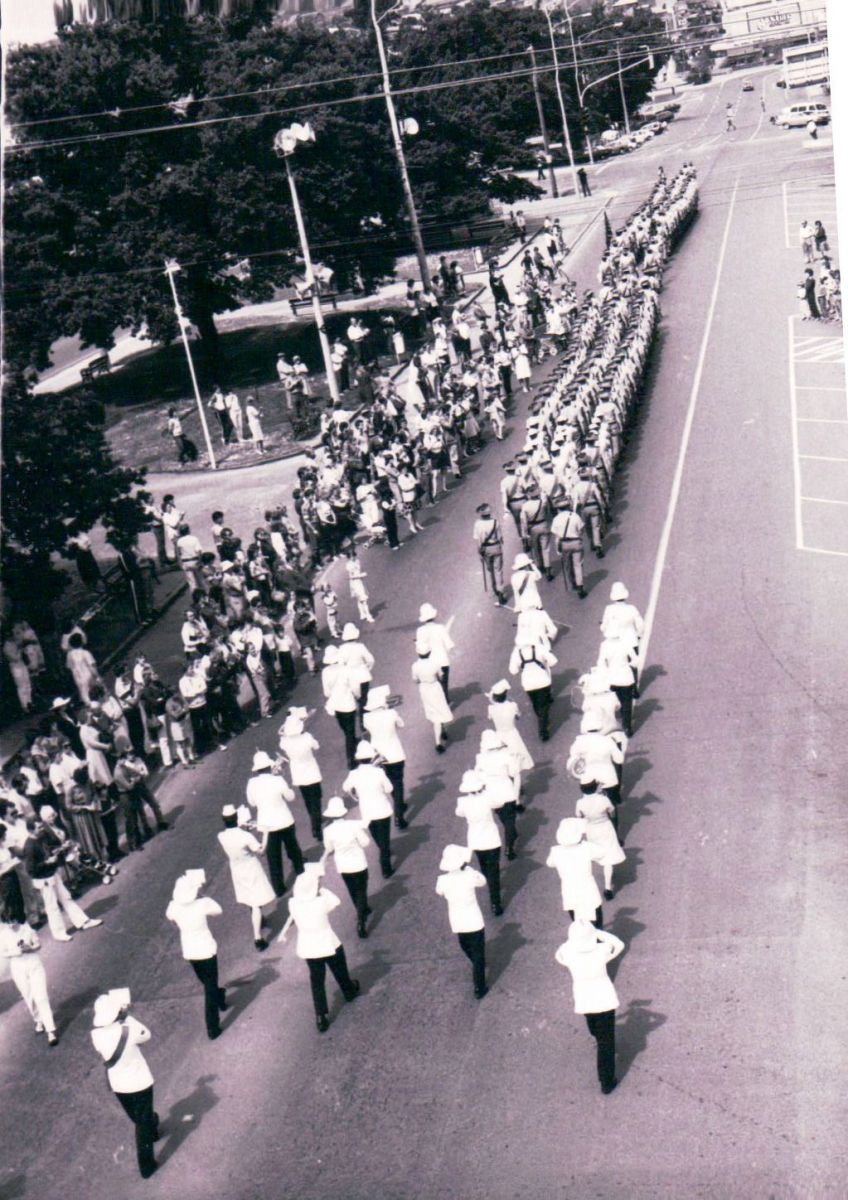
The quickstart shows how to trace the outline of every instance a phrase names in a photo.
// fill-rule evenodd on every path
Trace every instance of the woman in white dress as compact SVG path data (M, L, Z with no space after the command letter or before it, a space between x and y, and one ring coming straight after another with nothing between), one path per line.
M418 686L425 717L433 726L436 749L438 753L443 753L446 747L447 735L444 727L454 719L445 696L441 681L441 670L438 664L433 662L430 651L419 653L417 661L412 666L412 677Z
M516 379L526 393L530 391L531 367L530 358L528 353L526 344L522 342L515 348L513 360Z
M534 768L534 761L516 725L521 713L516 702L509 698L510 685L508 681L502 679L495 683L487 695L490 702L487 711L488 719L502 739L513 758L514 767L513 774L516 779L517 797L521 795L521 772ZM518 811L524 811L519 798Z
M600 928L602 924L601 895L593 874L593 863L602 861L605 852L585 841L586 821L576 818L565 818L559 822L556 838L557 844L551 848L545 864L557 870L560 878L563 910L569 913L572 919L588 921Z
M73 678L82 703L87 705L90 700L90 689L93 684L101 682L98 666L94 657L84 644L82 635L74 632L69 639L69 649L66 655L66 666Z
M236 902L250 908L255 947L261 951L267 949L268 943L262 935L263 907L275 901L276 896L259 858L262 852L260 843L250 832L238 826L238 813L233 805L226 805L221 812L225 829L218 834L218 840L229 861Z
M88 709L79 728L79 734L85 753L89 779L92 785L106 787L112 784L113 778L105 753L113 749L111 741L106 740L97 726L92 712Z
M612 819L615 815L615 809L608 797L596 789L583 795L577 802L575 810L576 816L586 820L585 836L588 843L601 851L604 855L599 861L603 869L604 887L604 899L611 900L614 894L612 884L613 868L624 861L626 857L622 848Z

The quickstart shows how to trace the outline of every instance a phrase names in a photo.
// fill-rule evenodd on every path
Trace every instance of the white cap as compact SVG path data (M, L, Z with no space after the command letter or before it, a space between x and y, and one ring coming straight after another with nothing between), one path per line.
M359 629L354 623L349 622L344 625L342 633L342 641L351 641L359 639Z
M468 770L463 774L459 789L461 794L473 794L482 791L485 787L485 779L481 774L473 770Z
M323 656L323 663L326 665L332 665L338 663L339 652L339 648L331 643L325 648Z
M185 872L176 880L172 895L172 901L179 904L188 904L195 900L206 879L205 871L201 869L190 869Z
M582 818L573 817L560 820L557 830L556 839L558 844L564 846L576 845L582 840L586 827L586 821Z
M454 844L450 844L444 848L439 865L439 870L445 872L457 870L471 861L472 851L467 847L461 846Z
M486 751L498 749L505 745L500 734L494 730L490 729L486 729L481 733L480 746L482 751Z
M347 809L343 798L337 795L331 797L328 801L323 814L326 818L335 819L346 817Z
M507 693L510 689L510 684L506 679L501 679L494 684L492 686L487 694L490 699L494 695Z
M296 736L303 732L303 722L300 717L290 714L284 722L281 728L281 733L285 736Z
M588 922L577 918L570 927L568 934L568 945L574 950L581 952L587 952L593 949L598 940L596 929Z
M355 756L357 760L367 761L376 757L376 752L372 744L366 740L361 740L356 747Z
M275 763L266 752L260 750L254 753L251 770L252 772L263 771L272 769L275 765Z
M515 558L512 565L513 571L526 569L532 566L532 561L526 553L519 553Z
M237 816L237 810L235 806L231 804L225 804L222 809L222 817L228 818Z
M425 622L435 619L437 615L437 610L429 603L425 603L420 606L419 615L419 622Z
M372 686L369 690L365 706L365 711L373 711L387 706L388 701L390 694L390 685L381 685L376 687Z
M627 600L629 597L629 591L623 582L618 581L613 583L610 594L610 599L613 601Z
M102 1027L112 1024L118 1017L123 1008L129 1003L129 989L112 989L108 992L100 995L94 1002L93 1023L94 1027Z

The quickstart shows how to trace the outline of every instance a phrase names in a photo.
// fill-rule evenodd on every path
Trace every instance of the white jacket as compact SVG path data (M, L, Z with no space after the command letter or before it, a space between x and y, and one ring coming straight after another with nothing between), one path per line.
M476 898L476 889L484 887L486 883L484 876L478 871L466 865L461 869L442 874L436 882L436 893L447 900L449 921L452 932L457 933L474 932L484 929L483 915Z
M383 769L371 763L362 763L349 773L343 783L343 790L356 798L363 822L367 825L372 821L392 816L393 810L390 798L392 794L391 782Z
M566 942L561 945L555 955L556 961L569 969L572 979L575 1012L580 1014L606 1012L617 1009L619 1002L615 988L607 973L607 964L624 950L624 943L613 934L600 930L596 930L597 943L594 949L587 951L577 951L573 945Z
M494 815L494 808L504 802L495 797L487 789L479 793L461 796L457 801L456 814L468 822L468 834L467 845L474 850L489 850L499 848L502 844L499 827Z
M335 854L336 867L340 874L353 874L367 870L368 865L364 849L371 844L371 839L364 826L363 822L348 818L341 818L332 821L324 830L324 846L327 854Z
M331 957L341 944L329 921L329 914L341 904L340 900L334 893L321 887L316 897L298 898L293 896L289 904L289 914L297 929L296 955L303 959Z

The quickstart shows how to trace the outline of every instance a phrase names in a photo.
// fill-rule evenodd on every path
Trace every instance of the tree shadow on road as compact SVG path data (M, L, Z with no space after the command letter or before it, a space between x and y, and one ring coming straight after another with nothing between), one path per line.
M528 939L523 936L518 922L508 921L498 926L496 937L487 940L486 956L487 960L487 983L491 987L505 974L516 951L528 943Z
M190 1094L172 1105L162 1124L167 1138L158 1155L160 1165L165 1164L201 1123L203 1117L218 1103L219 1097L209 1085L219 1077L211 1074L199 1078Z
M634 999L630 1002L622 1017L618 1018L616 1024L616 1071L619 1082L624 1078L636 1058L647 1049L647 1042L650 1034L663 1025L667 1019L666 1015L650 1009L651 1000Z

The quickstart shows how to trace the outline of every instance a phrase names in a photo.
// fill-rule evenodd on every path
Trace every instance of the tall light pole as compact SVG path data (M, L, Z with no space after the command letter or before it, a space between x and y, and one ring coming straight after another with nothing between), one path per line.
M187 360L200 421L212 469L216 469L217 465L195 371L187 334L190 323L184 315L178 296L174 277L181 269L179 262L173 260L166 260L165 271L169 281L173 299L174 308Z
M554 76L563 129L563 133L571 171L575 197L580 193L579 185L562 91L559 70L559 63L554 32L549 10L543 2L542 8L548 25L554 68Z
M311 142L315 140L314 129L308 124L301 125L296 123L277 132L274 139L274 150L284 161L294 214L304 261L306 282L310 287L314 319L319 338L330 395L334 404L340 404L340 394L332 360L330 345L326 330L304 222L295 180L290 160L300 142Z
M587 151L590 165L594 165L594 159L588 127L584 114L583 95L580 83L578 61L572 21L569 5L569 0L562 0L563 9L566 17L569 33L575 77L575 85L581 116L583 120Z
M626 135L630 136L630 124L623 79L620 43L616 43L616 52L618 64L618 78L621 102L625 124Z
M530 57L532 70L532 81L539 121L544 153L548 164L549 179L553 198L558 198L559 194L553 161L549 147L549 141L542 100L539 85L534 46L530 45L528 51Z
M410 225L423 287L429 291L431 283L428 264L404 152L402 134L395 109L391 90L388 63L380 23L376 9L376 0L370 0L370 11L380 61L382 76L382 84L393 140L395 153L398 163ZM398 5L394 5L383 14L384 17Z

